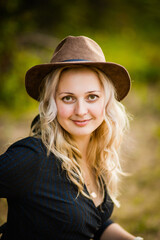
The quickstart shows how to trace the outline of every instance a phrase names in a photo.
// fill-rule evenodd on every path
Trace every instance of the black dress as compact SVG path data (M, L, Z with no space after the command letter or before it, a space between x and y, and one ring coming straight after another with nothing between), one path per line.
M66 176L66 172L62 170L60 160L58 159L51 153L47 158L46 150L41 140L33 137L28 137L17 142L10 146L6 152L0 156L0 198L7 198L8 206L8 217L6 227L2 239L11 240L11 239L22 240L81 240L98 239L106 227L113 222L109 219L113 210L113 204L106 190L104 201L100 206L96 207L92 200L85 197L80 194L77 198L77 188ZM87 192L86 186L85 191Z

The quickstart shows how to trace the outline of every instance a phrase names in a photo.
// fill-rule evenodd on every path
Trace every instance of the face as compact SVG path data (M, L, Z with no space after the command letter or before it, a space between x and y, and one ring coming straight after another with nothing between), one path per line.
M56 96L57 114L57 118L60 125L69 133L75 138L90 137L93 131L100 126L104 119L104 110L105 106L104 91L97 74L90 69L85 68L75 69L74 68L63 72L61 75L58 86Z

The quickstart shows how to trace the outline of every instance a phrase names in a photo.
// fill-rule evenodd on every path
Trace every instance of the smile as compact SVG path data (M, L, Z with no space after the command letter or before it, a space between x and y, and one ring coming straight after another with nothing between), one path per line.
M75 125L80 126L82 127L87 125L91 120L92 119L89 119L85 120L72 120Z

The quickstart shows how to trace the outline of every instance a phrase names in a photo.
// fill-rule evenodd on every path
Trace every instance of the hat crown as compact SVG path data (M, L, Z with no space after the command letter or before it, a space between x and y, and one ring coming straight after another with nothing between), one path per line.
M93 40L87 37L83 36L68 36L59 43L55 50L52 58L50 62L52 63L57 62L62 62L68 60L78 60L78 59L82 60L98 62L105 62L105 57L102 50L98 44Z

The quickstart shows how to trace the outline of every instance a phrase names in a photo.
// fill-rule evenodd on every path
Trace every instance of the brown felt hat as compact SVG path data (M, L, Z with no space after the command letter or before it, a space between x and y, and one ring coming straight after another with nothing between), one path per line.
M83 36L68 36L60 42L56 48L50 63L37 65L29 69L26 74L25 79L25 84L27 92L33 99L39 100L40 90L39 86L46 75L52 71L60 67L68 66L73 65L79 65L90 66L95 67L103 71L109 78L112 81L117 93L117 99L120 101L126 96L130 89L131 81L129 74L126 69L122 66L118 64L110 62L106 62L105 57L102 50L98 44L90 38Z

